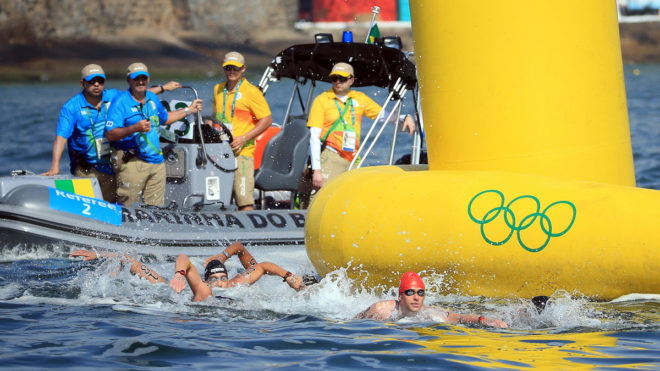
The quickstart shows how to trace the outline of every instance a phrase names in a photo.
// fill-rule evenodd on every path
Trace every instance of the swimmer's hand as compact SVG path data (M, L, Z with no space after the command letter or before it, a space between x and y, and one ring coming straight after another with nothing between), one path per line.
M175 273L174 277L170 280L170 286L175 292L179 293L185 289L186 287L186 280L184 276L179 273Z
M92 251L86 250L76 250L70 253L71 258L72 257L84 257L83 261L87 261L99 259L96 253Z

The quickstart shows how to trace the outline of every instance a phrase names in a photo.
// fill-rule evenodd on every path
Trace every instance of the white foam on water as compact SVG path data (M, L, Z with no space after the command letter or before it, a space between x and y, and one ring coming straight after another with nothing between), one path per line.
M652 294L636 293L632 293L613 299L610 303L616 303L632 301L656 301L660 302L660 294Z
M147 314L159 313L184 314L214 318L221 314L223 318L244 319L274 319L289 315L305 315L336 321L346 321L376 302L382 300L396 299L398 279L393 279L391 287L368 288L348 277L349 270L364 270L364 267L348 267L331 272L318 283L300 292L293 290L278 277L265 276L252 286L227 289L214 289L214 294L234 300L212 298L202 303L191 303L192 293L188 287L179 295L166 284L153 284L130 273L127 265L121 268L118 259L108 259L89 265L83 265L65 285L69 291L75 290L76 298L58 297L43 297L38 288L33 290L20 282L9 282L0 288L0 300L14 303L80 306L89 305L110 305L113 310ZM420 272L427 286L426 304L459 313L476 314L502 319L514 329L548 329L552 331L561 331L577 327L614 328L627 321L618 314L619 307L612 309L613 304L639 301L660 300L660 294L630 294L614 300L607 307L562 291L554 292L545 310L539 313L528 298L506 298L502 299L438 294L446 291L445 275L429 271ZM298 275L316 273L304 248L250 247L250 251L257 261L271 261ZM54 254L60 257L67 257L71 249L63 246L26 250L19 247L3 251L4 261L52 259ZM169 281L174 271L173 257L150 256L139 258ZM230 277L243 270L237 258L233 257L226 263ZM441 318L421 317L403 319L401 323L436 322ZM191 262L202 272L204 257L191 257ZM72 274L65 269L62 274ZM78 263L71 261L72 267Z

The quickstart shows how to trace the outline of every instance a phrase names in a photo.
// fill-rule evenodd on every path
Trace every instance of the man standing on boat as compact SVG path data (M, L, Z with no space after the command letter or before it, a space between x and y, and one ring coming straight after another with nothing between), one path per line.
M361 319L373 319L381 321L396 321L404 317L421 316L427 316L432 319L440 319L445 322L454 323L474 323L492 327L504 328L508 328L507 324L500 320L478 315L461 314L443 310L442 308L425 306L424 301L426 292L424 283L417 273L411 271L403 274L400 283L398 300L386 300L375 303L365 310L357 315L356 318Z
M102 67L96 64L89 64L82 68L80 84L83 90L78 94L67 101L61 109L52 154L52 162L50 171L40 174L50 176L60 174L60 163L65 144L68 148L71 173L78 177L97 178L103 195L103 199L109 202L116 202L116 189L115 176L109 158L110 153L108 144L104 137L104 132L108 110L111 101L122 92L116 89L104 89L106 76ZM181 86L178 82L171 81L166 84L148 89L155 93L174 90Z
M230 145L236 157L237 163L237 169L234 175L233 194L240 211L254 210L254 164L255 138L267 129L272 123L272 117L270 109L261 91L242 76L246 70L245 59L240 53L233 51L225 55L222 66L227 80L214 86L213 102L214 116L231 130L234 139Z
M353 67L347 63L340 62L334 65L329 75L332 83L332 89L324 92L315 98L310 110L307 124L310 129L310 149L312 173L312 185L314 190L318 190L326 183L347 170L359 147L362 116L375 120L382 107L361 92L350 90L355 80ZM311 188L308 179L303 181L303 196L302 207L306 209ZM412 117L406 115L404 122L403 129L412 134L416 128Z
M150 78L147 67L141 62L130 64L127 70L127 81L130 88L116 97L108 112L105 134L108 139L117 150L113 158L113 164L117 179L117 201L128 207L135 202L139 202L142 197L145 204L160 206L164 204L165 183L166 177L164 160L160 146L159 125L168 125L202 109L202 101L198 99L194 100L189 107L168 113L155 94L147 90Z

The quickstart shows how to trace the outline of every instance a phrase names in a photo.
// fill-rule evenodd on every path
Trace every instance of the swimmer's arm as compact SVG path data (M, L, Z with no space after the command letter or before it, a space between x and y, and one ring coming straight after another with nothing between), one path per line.
M381 321L388 319L391 315L394 308L395 302L394 300L387 300L385 301L377 302L355 316L355 319L373 319Z
M168 282L155 271L137 260L133 257L129 255L121 253L116 253L104 251L96 252L88 250L76 250L70 253L70 257L84 257L83 261L88 261L95 260L99 258L119 258L121 264L128 263L132 264L130 270L131 273L140 277L146 279L152 283L159 283L157 282L167 283Z
M302 278L290 272L276 264L271 262L263 262L258 264L255 268L260 269L266 274L280 277L292 288L297 291L300 291L303 287L302 282Z
M476 315L462 314L451 312L447 312L447 317L446 321L452 323L471 323L480 324L491 327L504 328L508 328L508 325L503 321L496 319L483 316Z
M178 254L175 265L175 272L173 277L170 282L170 287L179 294L186 286L186 280L193 293L193 301L201 301L207 299L212 293L211 289L202 280L198 271L190 261L188 257L184 254ZM185 272L185 282L182 276L181 271Z
M225 249L222 253L214 255L210 257L205 260L204 265L205 267L211 260L218 260L224 264L230 257L235 255L238 256L244 268L247 269L256 265L257 265L257 262L245 247L242 243L237 241L233 243Z

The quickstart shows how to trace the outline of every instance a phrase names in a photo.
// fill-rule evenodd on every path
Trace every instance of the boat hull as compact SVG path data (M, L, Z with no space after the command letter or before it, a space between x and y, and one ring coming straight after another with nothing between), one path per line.
M105 205L99 200L69 194L40 185L24 185L9 192L0 203L0 235L4 246L56 244L76 247L114 249L133 249L140 253L154 253L172 255L183 253L194 255L204 255L217 252L221 248L234 241L241 241L247 245L276 246L290 246L303 245L305 212L296 210L260 210L248 212L233 212L219 209L185 210L171 210L153 207L139 207L123 208L117 205L117 223L103 221L76 211L74 206L68 211L54 209L54 194L65 195L82 205L94 202Z

